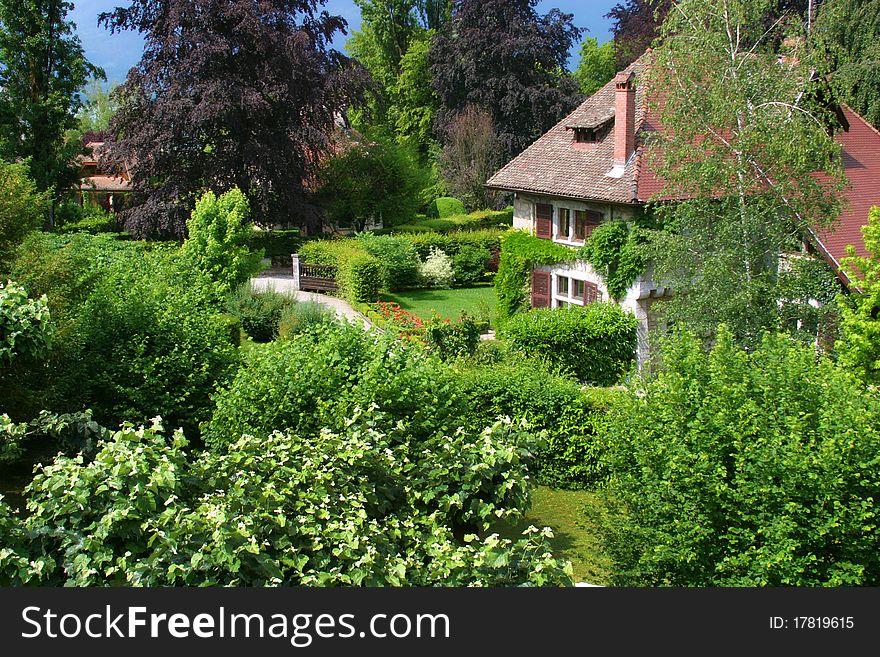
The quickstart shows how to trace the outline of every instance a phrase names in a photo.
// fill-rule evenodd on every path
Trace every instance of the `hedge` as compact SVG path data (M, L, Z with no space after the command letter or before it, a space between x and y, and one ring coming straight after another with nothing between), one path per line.
M359 302L373 301L379 298L380 293L387 287L386 281L387 271L379 259L367 253L356 255L339 265L336 274L336 280L341 293L349 300Z
M460 231L448 233L430 232L403 234L397 236L408 241L413 245L422 261L428 256L433 248L440 249L451 257L456 256L464 246L487 249L492 253L500 253L502 241L507 231L498 228L473 231Z
M569 248L555 243L547 239L537 238L524 231L511 231L504 234L501 243L498 271L495 281L498 317L502 322L521 310L527 309L529 305L528 289L530 272L536 267L542 265L552 265L576 259L578 254Z
M262 249L264 257L276 260L283 260L285 265L289 265L291 254L298 253L303 244L304 239L298 230L255 230L248 240L247 246L250 251L256 252Z
M430 203L427 210L427 216L433 219L439 218L442 219L452 217L466 215L466 207L462 201L453 197L440 197Z
M612 385L631 367L635 355L637 319L614 303L594 303L583 307L574 306L558 309L537 309L511 318L501 326L499 335L510 342L512 346L528 355L546 358L550 362L571 371L581 381L599 385Z
M490 228L504 228L512 226L513 220L513 208L509 208L500 211L484 210L471 213L441 218L429 218L417 219L409 223L395 226L382 232L395 234L406 233L469 231Z

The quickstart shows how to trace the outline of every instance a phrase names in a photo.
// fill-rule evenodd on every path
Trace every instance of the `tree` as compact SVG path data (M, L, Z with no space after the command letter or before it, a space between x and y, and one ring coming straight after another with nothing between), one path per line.
M453 4L453 16L449 27L436 35L430 54L430 61L434 84L440 103L435 121L436 129L444 144L448 143L449 130L458 115L472 105L490 113L498 136L502 161L506 161L519 153L574 108L581 98L575 80L565 72L570 49L582 31L572 25L573 16L555 9L542 16L535 12L536 0L459 0Z
M43 219L47 202L47 193L38 193L36 184L29 175L29 168L23 164L9 164L0 160L0 272L5 270L14 250L30 232L38 229Z
M197 202L187 225L188 237L183 246L181 254L198 269L206 274L216 283L220 296L227 296L259 270L261 254L251 254L247 247L247 241L254 231L247 221L250 212L247 199L240 190L234 188L217 197L212 191L205 192Z
M880 206L873 206L870 212L867 225L862 227L863 240L870 257L858 257L850 246L850 257L844 259L843 269L857 287L852 304L842 303L840 328L842 337L835 346L841 364L847 366L869 382L876 384L880 381Z
M775 0L752 1L732 0L719 7L697 0L682 0L663 25L662 43L655 51L649 71L652 103L662 129L654 134L648 159L665 184L664 196L684 200L655 204L654 210L666 227L652 234L651 254L654 258L654 278L675 290L672 300L664 303L670 320L682 323L710 338L718 324L726 323L743 344L755 343L762 330L777 326L782 292L779 287L780 255L799 249L815 226L829 226L839 215L838 194L844 181L839 148L827 126L830 118L815 94L817 85L811 66L812 51L799 22L778 21L770 31L765 28L765 18L776 6ZM785 40L783 34L801 36Z
M616 68L622 70L644 53L658 35L660 26L673 4L673 0L626 0L625 4L620 3L614 6L605 17L613 20L612 30L616 62Z
M880 125L880 2L876 0L834 0L823 3L816 25L817 36L829 53L832 85L842 100L863 116L876 127Z
M579 65L574 75L578 82L583 93L588 96L592 95L614 77L617 71L617 66L615 58L614 41L608 41L599 46L597 38L586 38L581 45Z
M707 353L698 337L681 334L664 346L656 375L635 384L627 397L611 407L601 439L609 451L609 497L619 503L619 510L605 526L606 541L616 566L615 583L632 586L824 586L877 585L880 581L878 513L875 502L880 491L877 458L880 442L880 398L846 371L783 335L767 334L753 354L737 348L730 333L722 330L714 347Z
M128 165L132 176L134 206L122 214L128 229L138 235L184 236L187 217L203 188L222 193L236 186L248 197L256 222L263 224L299 224L311 229L319 227L310 203L311 189L320 161L328 149L336 118L359 99L364 85L363 71L329 46L332 37L347 27L343 18L316 11L317 0L267 0L257 3L228 0L134 0L130 6L100 15L100 21L112 30L135 30L145 35L145 51L120 91L123 105L110 125L119 138L111 153L118 167Z
M8 364L19 355L25 355L35 358L43 357L48 351L51 332L50 313L45 295L38 299L29 298L26 290L11 280L4 283L0 282L0 368Z
M53 200L76 180L77 171L72 161L81 148L78 141L64 141L65 133L76 126L76 113L82 103L77 93L89 76L103 77L103 72L87 61L73 25L66 17L73 4L64 0L0 0L0 150L0 157L9 160L29 159L31 174L39 191L53 190L50 196Z
M470 105L450 123L447 133L446 144L440 156L441 171L451 193L462 200L472 209L494 208L498 201L497 193L486 188L484 183L502 163L502 151L491 115L486 111Z
M107 133L112 118L119 108L119 99L115 92L119 85L113 81L106 90L100 79L94 78L79 92L84 102L78 111L78 131L83 134L94 133Z

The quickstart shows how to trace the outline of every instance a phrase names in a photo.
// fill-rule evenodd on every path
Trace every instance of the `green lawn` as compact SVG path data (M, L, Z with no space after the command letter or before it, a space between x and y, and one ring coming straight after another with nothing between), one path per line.
M468 288L438 289L419 289L383 294L380 300L396 302L405 310L425 320L429 320L435 312L443 319L458 319L463 311L478 320L489 319L491 327L495 325L495 310L496 300L494 288L491 284L484 284Z
M554 556L572 561L575 581L601 585L610 584L611 561L604 551L594 520L595 516L603 512L604 507L596 494L588 491L568 491L539 486L533 493L533 505L524 520L514 525L504 523L492 528L505 538L516 538L530 525L541 527L548 526L554 531L554 538L551 542Z

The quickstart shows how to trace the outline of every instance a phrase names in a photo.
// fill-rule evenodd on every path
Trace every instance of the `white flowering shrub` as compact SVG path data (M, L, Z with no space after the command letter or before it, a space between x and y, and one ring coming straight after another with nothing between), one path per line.
M443 251L435 247L433 247L425 261L419 265L419 277L423 285L427 287L446 288L451 287L454 277L454 271L451 258Z

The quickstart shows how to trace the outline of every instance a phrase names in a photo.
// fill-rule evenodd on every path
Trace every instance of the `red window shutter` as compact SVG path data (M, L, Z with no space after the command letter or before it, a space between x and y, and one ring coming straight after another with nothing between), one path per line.
M597 285L589 282L584 282L584 293L583 300L585 304L589 304L598 301L599 294Z
M587 210L586 213L585 238L590 236L594 229L601 223L603 216L600 212L592 211Z
M531 304L533 308L546 308L550 307L551 295L551 273L538 270L533 270L532 275L531 298Z
M546 204L536 204L536 236L540 238L552 239L552 220L553 210L552 205Z

